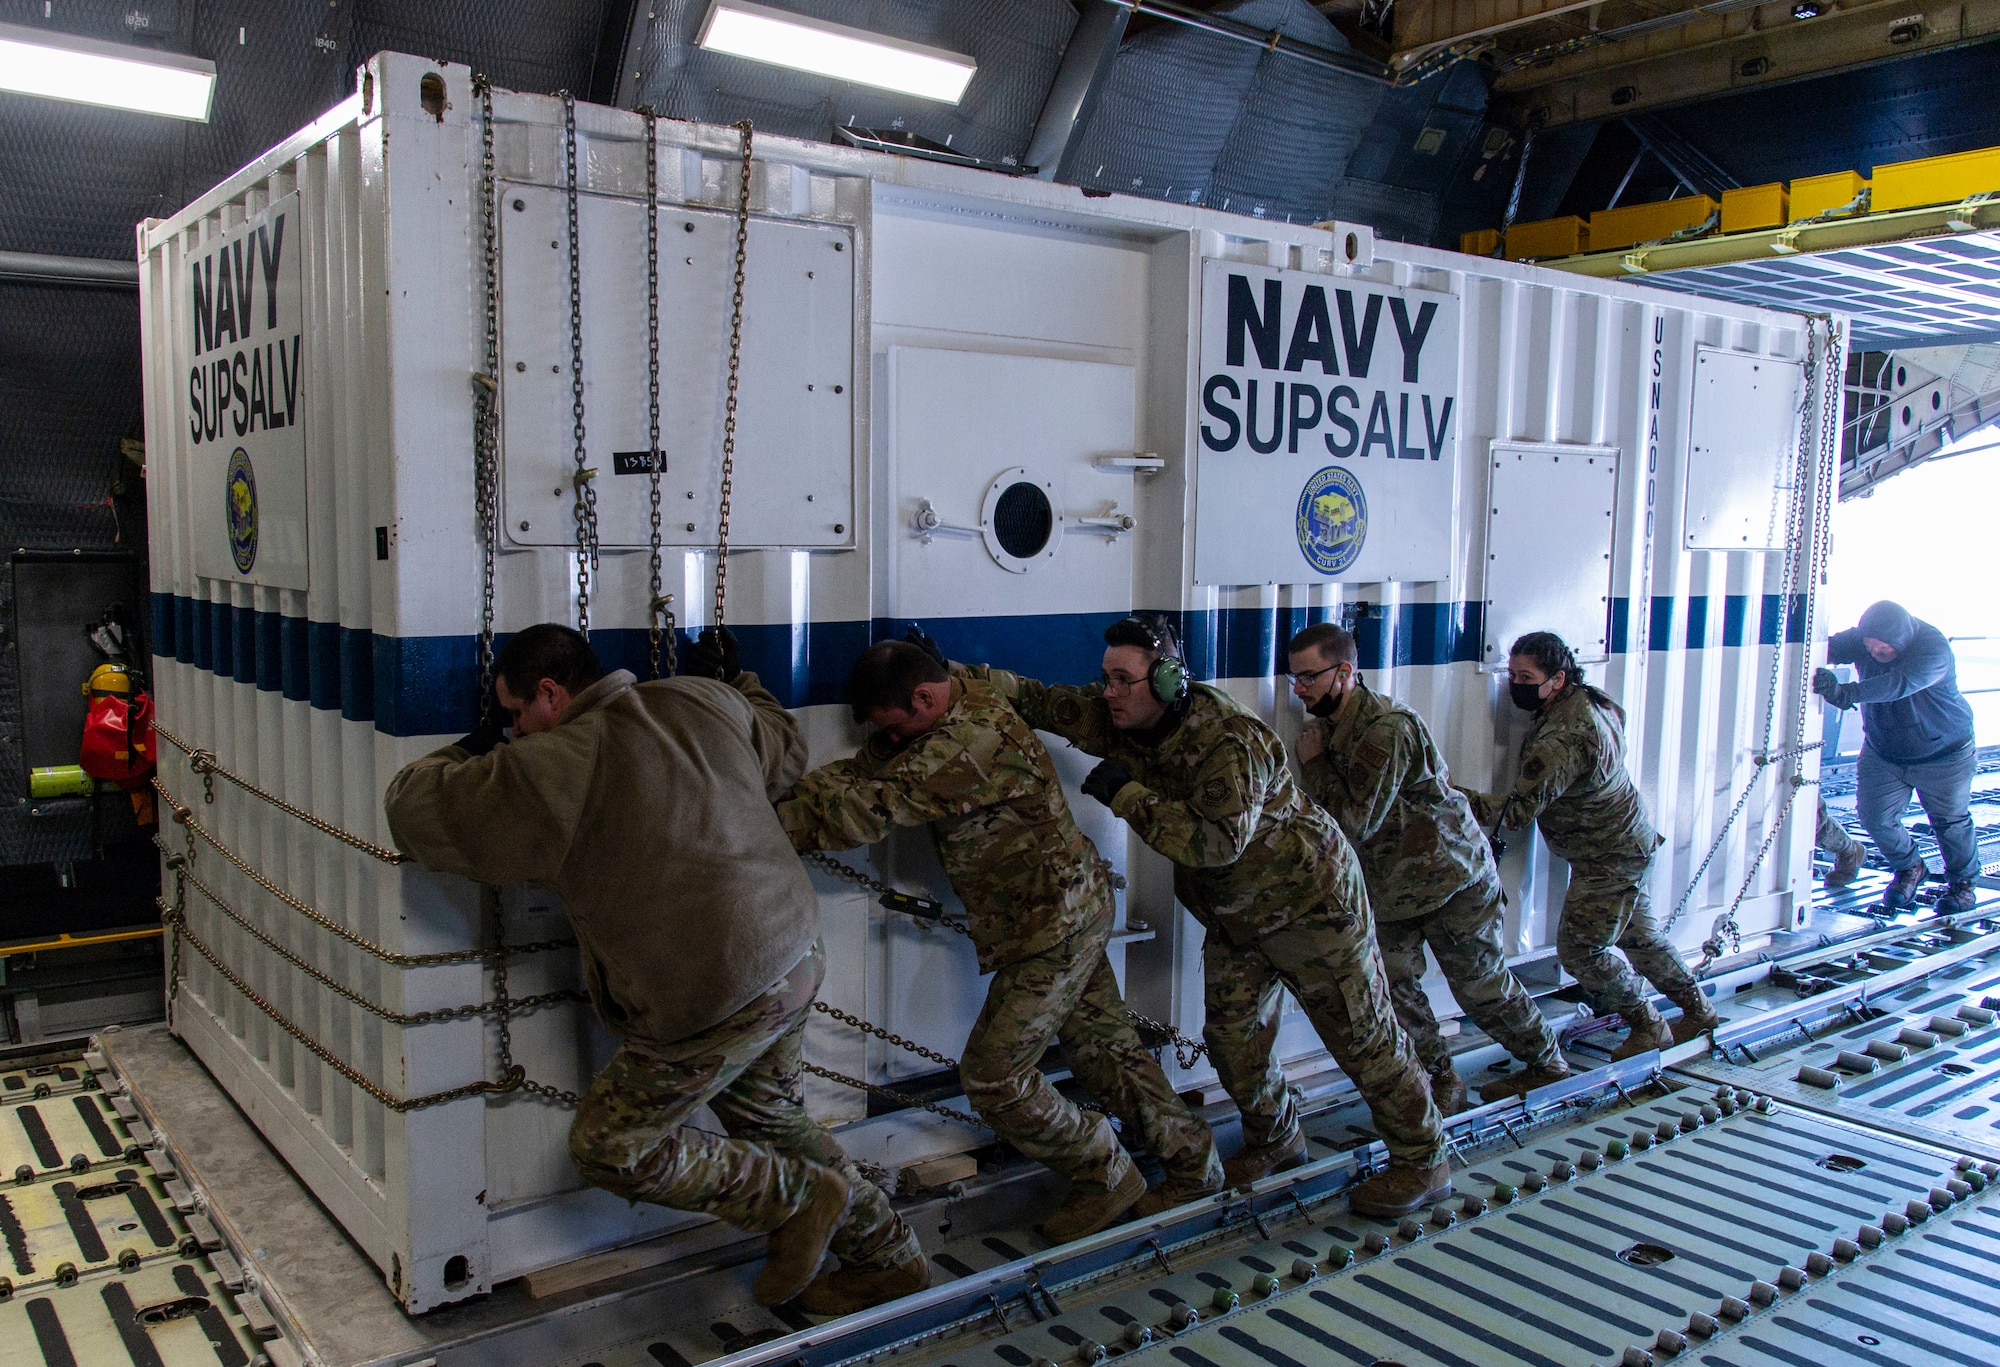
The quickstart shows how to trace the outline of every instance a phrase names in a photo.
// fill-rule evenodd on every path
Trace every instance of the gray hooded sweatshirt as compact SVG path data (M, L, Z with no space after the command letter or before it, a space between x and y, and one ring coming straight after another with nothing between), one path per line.
M1865 610L1857 627L1833 634L1828 641L1828 662L1855 664L1858 680L1841 684L1833 701L1842 708L1861 706L1867 747L1894 764L1918 764L1936 760L1974 740L1973 713L1956 685L1954 653L1943 634L1893 602L1882 601ZM1897 656L1884 664L1873 659L1863 642L1871 638L1897 648Z

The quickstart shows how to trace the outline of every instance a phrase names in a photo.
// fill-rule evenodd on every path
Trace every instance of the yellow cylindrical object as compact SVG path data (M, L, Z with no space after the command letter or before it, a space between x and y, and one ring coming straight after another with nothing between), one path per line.
M69 796L88 795L94 791L95 783L78 764L35 768L31 771L30 786L31 798L42 799Z

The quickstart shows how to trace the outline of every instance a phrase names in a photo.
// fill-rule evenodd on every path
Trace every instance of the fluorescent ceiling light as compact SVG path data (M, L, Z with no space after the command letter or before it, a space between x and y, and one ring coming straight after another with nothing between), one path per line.
M714 0L697 41L705 49L952 104L957 104L977 67L973 58L755 4L747 0Z
M0 90L202 122L208 121L215 79L214 63L202 59L14 25L0 24Z

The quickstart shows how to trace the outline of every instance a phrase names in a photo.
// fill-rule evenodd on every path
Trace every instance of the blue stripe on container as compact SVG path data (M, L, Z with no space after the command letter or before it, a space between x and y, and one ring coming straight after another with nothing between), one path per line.
M352 721L375 721L376 668L374 663L376 638L368 631L343 627L338 628L339 707L344 719ZM422 731L401 732L377 726L393 735L435 734ZM463 714L469 719L474 709L472 701L462 703ZM400 643L397 638L383 638L385 645L392 648Z
M256 644L255 682L260 691L280 691L283 684L283 624L287 619L280 613L258 613L253 620Z
M1656 651L1668 649L1672 641L1674 608L1675 601L1672 597L1654 596L1651 601L1648 640L1650 650Z
M206 603L199 600L183 600L188 628L183 638L188 642L189 653L182 657L183 661L204 670L213 669L214 657L209 627L210 619Z
M178 658L176 601L173 595L155 592L150 595L149 608L152 649L155 655L168 658Z
M449 734L472 726L478 678L476 636L398 637L158 593L152 604L155 653L272 691L399 736ZM871 641L900 638L912 624L907 618L738 626L742 658L788 706L841 704L853 660ZM1089 613L1036 616L932 618L921 624L953 658L997 661L1034 677L1070 681L1090 680L1100 669L1103 631L1119 614ZM1256 608L1168 614L1180 623L1191 670L1199 678L1263 677L1282 671L1281 646L1308 623L1333 618L1333 609ZM1391 619L1377 609L1357 622L1357 650L1364 670L1474 662L1482 658L1483 603L1403 604ZM1667 649L1680 614L1697 649L1703 645L1710 599L1653 598L1650 648ZM591 639L608 668L627 668L643 679L649 671L647 632L636 629L600 629ZM1722 602L1724 646L1742 645L1747 632L1748 598L1733 595ZM1631 600L1620 598L1612 601L1609 623L1614 654L1630 647ZM1781 614L1779 595L1761 597L1759 643L1774 644ZM1799 598L1790 636L1795 643L1803 630L1803 599ZM678 647L685 652L692 638L683 631Z
M281 616L279 620L280 687L283 695L289 701L305 701L310 699L310 640L313 624L306 619Z
M260 615L253 608L246 606L234 606L230 609L231 617L230 625L236 681L253 685L257 684L259 664L257 620Z
M210 667L217 674L227 679L235 676L234 656L233 609L230 604L210 602L206 606L211 657Z
M1686 632L1685 640L1689 648L1701 648L1707 645L1707 622L1710 599L1704 596L1694 596L1686 600L1685 615Z
M320 710L336 711L340 709L340 645L341 629L337 623L309 622L307 631L308 695L312 706Z
M1744 642L1744 629L1749 601L1746 595L1727 595L1724 599L1722 644L1726 647L1740 647Z

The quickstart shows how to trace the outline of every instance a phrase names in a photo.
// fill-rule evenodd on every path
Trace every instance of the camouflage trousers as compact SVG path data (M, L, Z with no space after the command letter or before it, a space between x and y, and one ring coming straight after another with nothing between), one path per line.
M1128 1017L1106 949L1114 918L1108 897L1103 911L1087 928L1050 949L996 970L983 1009L968 1038L959 1068L967 1099L986 1123L1015 1149L1078 1182L1109 1188L1119 1182L1132 1164L1108 1120L1065 1099L1048 1082L1038 1066L1050 1043L1059 1041L1072 1074L1091 1098L1108 1109L1161 1160L1171 1183L1219 1186L1222 1172L1209 1127L1179 1099L1156 1059L1145 1049Z
M1831 814L1823 798L1818 800L1815 835L1815 844L1818 849L1838 855L1857 843L1852 835Z
M804 1205L811 1164L841 1168L852 1186L851 1207L830 1248L843 1264L865 1270L889 1268L920 1252L915 1236L890 1207L886 1196L853 1166L831 1134L807 1115L802 1104L801 1039L824 969L823 949L817 944L782 981L725 1020L673 1045L625 1043L585 1093L570 1132L571 1157L584 1180L627 1198L712 1215L752 1234L772 1232ZM729 1133L726 1137L687 1127L687 1120L706 1103Z
M1559 1054L1557 1042L1539 1009L1506 964L1503 935L1505 896L1497 879L1488 877L1461 889L1436 910L1425 915L1377 924L1377 938L1396 1015L1428 1071L1448 1063L1450 1055L1422 983L1427 945L1459 1004L1473 1023L1525 1065L1553 1065Z
M1672 999L1695 990L1695 980L1676 950L1657 927L1644 881L1651 859L1574 864L1557 934L1558 960L1592 998L1601 1012L1640 1013L1650 999L1640 976Z
M1343 1072L1355 1083L1394 1162L1432 1166L1444 1159L1443 1125L1431 1097L1428 1077L1392 1008L1370 914L1320 906L1248 945L1234 945L1220 931L1210 930L1204 944L1205 1010L1204 1038L1222 1083L1242 1113L1245 1146L1286 1142L1299 1133L1298 1114L1275 1054L1284 990L1290 989Z

